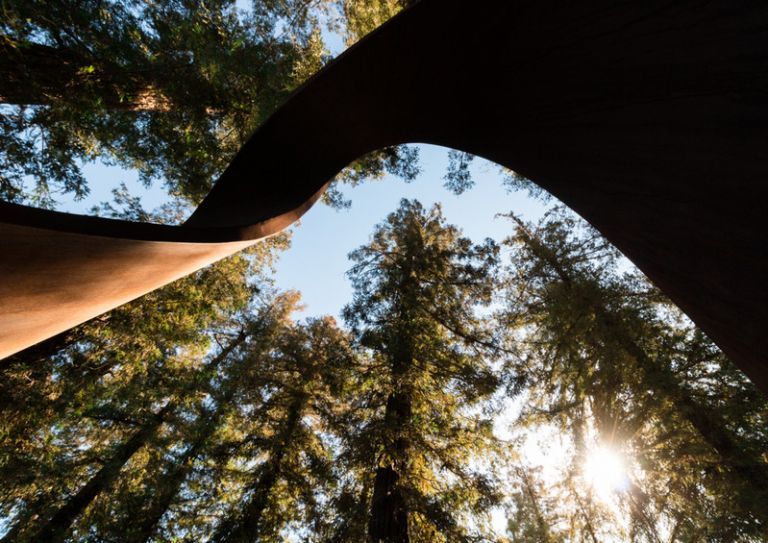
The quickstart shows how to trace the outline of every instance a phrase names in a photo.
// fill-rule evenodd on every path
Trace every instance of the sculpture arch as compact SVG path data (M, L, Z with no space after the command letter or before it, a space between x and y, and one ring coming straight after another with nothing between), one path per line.
M6 356L176 279L288 226L311 206L334 175L355 158L380 147L407 142L431 143L468 151L508 167L536 181L594 225L686 312L764 391L768 391L768 352L760 345L768 323L768 226L768 12L768 4L759 0L620 3L596 0L575 3L516 0L470 4L457 0L423 0L359 42L308 81L253 135L186 224L174 227L77 216L0 203L0 238L4 247L0 269L0 357Z

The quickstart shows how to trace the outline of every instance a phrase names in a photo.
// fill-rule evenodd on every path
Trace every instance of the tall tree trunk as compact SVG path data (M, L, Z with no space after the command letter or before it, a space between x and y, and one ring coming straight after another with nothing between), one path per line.
M100 493L109 488L116 479L123 467L138 450L148 441L163 422L167 414L175 410L175 403L170 402L124 444L120 446L110 460L73 496L61 507L41 527L30 529L18 523L0 542L1 543L14 543L28 540L36 542L58 543L65 539L74 521ZM207 369L214 370L246 339L246 332L242 331L208 363ZM23 533L34 533L32 538L20 537ZM39 518L43 515L29 514L27 518Z
M699 405L685 388L671 369L648 356L638 346L627 341L626 345L628 352L638 360L645 372L645 380L648 386L658 391L671 401L682 418L687 421L710 447L715 450L722 463L734 475L737 483L746 490L738 493L737 499L744 508L749 511L764 524L768 525L768 464L757 455L739 444L739 439L729 428L719 413L708 407Z
M524 489L524 494L527 495L529 502L533 511L536 524L537 535L540 539L539 543L550 543L552 540L552 536L539 504L539 497L529 476L527 467L521 466L517 471L522 480Z
M591 512L587 511L578 493L575 489L571 488L571 492L576 501L584 523L584 527L592 542L593 543L600 543L596 535L595 530L593 526L591 516Z
M217 422L224 410L225 405L221 404L213 415L206 418L196 432L197 437L186 452L177 462L162 482L159 490L146 511L142 512L141 517L137 519L137 524L131 528L129 533L125 534L125 543L141 543L149 540L154 533L161 519L169 508L184 482L192 469L194 460L203 448L210 436L217 428Z
M412 403L411 396L406 390L391 393L388 399L385 412L385 426L396 436L392 448L388 453L387 464L378 466L376 470L368 528L368 538L371 543L409 543L408 519L409 515L407 504L400 481L402 474L410 459L410 444L405 432L412 419Z
M217 429L218 423L226 412L231 408L230 402L235 392L236 379L229 378L224 385L225 392L218 400L218 404L214 412L204 417L196 427L193 434L195 438L189 448L171 470L170 475L166 477L158 494L153 500L148 509L141 516L135 529L126 535L125 543L141 543L149 540L153 534L158 524L182 486L193 466L194 460L205 445L213 432ZM224 359L246 339L246 331L241 331L239 335L224 348L220 352L210 363L211 370L217 368Z
M717 454L721 462L735 477L735 482L747 491L738 493L737 499L742 506L762 522L768 525L768 509L765 505L768 501L768 464L758 456L739 443L739 439L730 429L720 413L711 407L700 405L691 395L672 368L668 364L649 355L633 338L631 332L627 331L603 306L595 305L594 311L601 324L612 332L623 350L634 359L642 373L644 385L672 402L677 412Z
M249 489L250 495L241 514L237 518L227 519L218 529L212 540L217 543L251 543L258 540L263 514L267 507L274 487L282 475L283 460L291 443L293 436L299 425L308 399L307 394L302 391L296 394L288 407L288 411L276 439L270 448L269 457L260 470L260 474Z
M110 488L117 478L122 469L136 452L144 446L163 422L165 417L172 409L173 405L169 403L127 441L118 448L113 455L102 467L81 489L67 500L47 521L37 528L30 531L33 535L27 540L36 542L61 543L65 541L74 521L79 517L100 493ZM8 542L19 541L24 539L9 539ZM3 543L7 543L4 537Z
M410 442L408 431L412 421L413 397L409 373L412 369L414 357L414 347L412 343L412 331L407 325L398 331L395 341L384 354L389 360L393 390L388 396L384 416L384 425L392 443L385 442L384 459L379 459L375 475L368 527L368 543L409 543L409 511L401 480L410 461ZM408 262L405 266L399 290L401 294L400 306L397 310L399 320L403 323L409 323L409 308L418 305L412 300L413 292L419 288L412 283L414 274L411 268L413 262Z
M135 72L131 73L111 64L89 56L75 49L54 47L30 42L18 42L0 36L0 103L24 105L47 105L80 97L96 97L105 108L132 111L164 111L170 108L168 101L146 75Z

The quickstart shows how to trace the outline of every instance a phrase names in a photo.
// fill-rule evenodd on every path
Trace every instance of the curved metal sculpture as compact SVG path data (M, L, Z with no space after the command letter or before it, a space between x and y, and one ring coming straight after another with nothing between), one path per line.
M187 223L176 227L133 223L50 212L5 204L0 207L2 258L0 265L0 357L6 356L186 274L284 228L304 213L322 192L330 179L355 158L380 147L409 142L426 142L464 150L507 166L537 182L597 227L691 317L762 389L768 391L768 355L761 342L768 327L768 151L768 3L758 0L616 2L612 0L561 2L511 0L474 3L451 0L423 0L361 41L311 79L253 135Z

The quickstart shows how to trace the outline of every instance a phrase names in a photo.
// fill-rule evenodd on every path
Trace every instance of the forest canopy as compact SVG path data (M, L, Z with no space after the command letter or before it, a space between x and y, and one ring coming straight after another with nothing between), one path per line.
M4 542L415 542L755 542L768 540L768 401L707 337L593 228L554 201L538 221L527 220L497 201L508 233L499 239L470 239L440 208L404 198L349 255L348 278L353 290L340 316L301 317L301 294L275 288L273 263L290 245L289 234L277 236L0 362L0 540ZM55 195L88 193L82 165L95 159L138 171L145 182L161 182L170 196L167 205L151 212L123 188L98 212L133 220L176 223L205 194L241 144L296 86L327 62L329 34L350 45L407 5L395 0L262 0L245 7L232 1L7 1L3 2L0 23L0 198L13 202L55 207ZM412 181L419 171L417 147L392 147L362 158L339 175L337 181L358 184L388 173ZM445 185L458 195L472 188L471 154L450 150ZM533 186L509 171L504 181L510 191ZM331 191L328 202L343 207L343 193Z
M402 5L394 1L324 0L307 2L303 0L256 1L249 5L232 0L84 1L3 0L0 21L0 197L7 201L54 208L61 196L84 198L90 189L82 170L84 164L97 161L136 171L144 185L160 182L170 196L193 205L200 201L252 132L305 80L332 58L321 35L327 29L343 31L349 44L397 12ZM351 183L389 173L411 181L418 172L416 149L402 146L384 149L362 158L346 169L338 179ZM341 205L337 192L331 190L326 202Z

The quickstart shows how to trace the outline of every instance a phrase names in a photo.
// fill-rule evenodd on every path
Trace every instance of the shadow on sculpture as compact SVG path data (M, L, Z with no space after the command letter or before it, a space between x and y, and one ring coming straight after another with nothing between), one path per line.
M45 211L0 203L0 305L0 357L7 356L163 285L289 226L315 202L333 176L355 159L377 148L403 143L431 143L463 150L502 164L537 182L593 224L694 320L759 387L768 392L768 355L761 342L768 327L768 226L768 40L768 4L760 1L704 1L621 3L606 0L571 3L509 1L473 5L457 0L423 0L365 38L309 80L254 134L186 224L179 226L144 224Z

